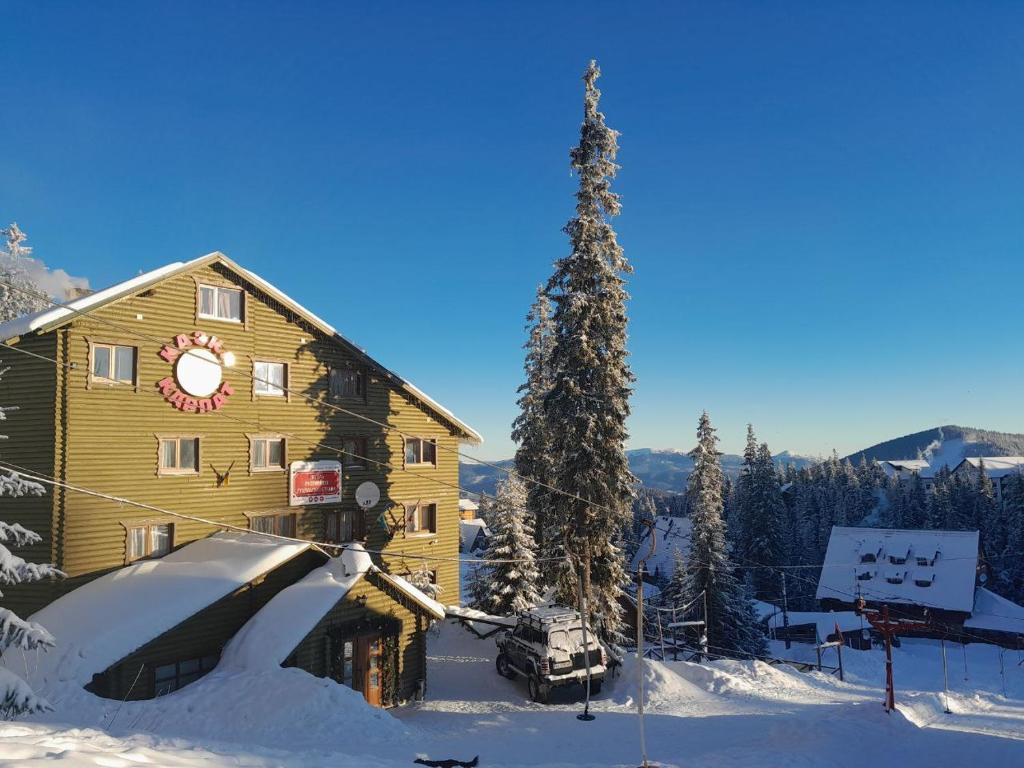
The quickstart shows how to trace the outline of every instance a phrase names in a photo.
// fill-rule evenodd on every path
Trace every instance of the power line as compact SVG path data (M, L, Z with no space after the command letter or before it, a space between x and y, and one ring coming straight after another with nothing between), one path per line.
M154 505L60 481L51 476L28 469L7 461L0 461L0 467L29 480L98 498L212 526L265 537L271 539L314 546L340 551L355 549L354 543L343 543L323 542L253 530L240 526L195 515L173 511ZM386 557L432 561L477 563L482 561L459 558L455 558L366 549L360 545L355 551L361 551ZM483 564L500 563L515 563L527 561L520 558L486 560ZM561 560L568 559L563 557L535 558L530 562Z
M470 455L435 442L435 446L440 449L479 464L493 468L510 476L514 474L525 481L593 507L614 514L619 512L610 507L583 498L577 494L560 489L545 482L522 474L517 471ZM78 317L86 317L127 333L134 338L148 341L163 346L165 341L129 327L72 307L67 304L62 304L43 294L0 280L0 285L47 302L56 307L72 313ZM256 382L272 385L291 395L293 394L318 406L349 415L393 432L405 438L421 439L398 428L375 420L365 415L292 389L258 377L253 374L239 371L242 375ZM181 353L197 355L199 350L187 349ZM482 494L468 490L464 492L482 496Z

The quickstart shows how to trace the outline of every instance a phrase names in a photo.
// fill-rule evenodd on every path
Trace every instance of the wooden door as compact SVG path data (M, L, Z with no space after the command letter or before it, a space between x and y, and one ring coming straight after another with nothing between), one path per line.
M356 679L361 685L361 690L367 702L373 706L382 707L382 665L383 657L381 635L366 635L358 638L356 646Z

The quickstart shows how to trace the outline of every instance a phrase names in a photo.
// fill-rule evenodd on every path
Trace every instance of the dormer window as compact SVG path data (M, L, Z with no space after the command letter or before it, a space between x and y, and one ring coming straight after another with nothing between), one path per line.
M907 558L904 556L891 555L889 558L891 564L900 565L907 563Z
M935 576L932 574L920 575L920 574L914 577L914 584L919 587L929 587L933 584Z
M869 570L863 570L857 574L856 579L862 581L867 581L872 579L872 572Z
M886 581L890 584L898 585L904 583L904 574L900 573L891 574L886 577Z
M867 552L869 553L862 553L860 556L860 562L865 563L872 563L876 562L876 557L875 553Z

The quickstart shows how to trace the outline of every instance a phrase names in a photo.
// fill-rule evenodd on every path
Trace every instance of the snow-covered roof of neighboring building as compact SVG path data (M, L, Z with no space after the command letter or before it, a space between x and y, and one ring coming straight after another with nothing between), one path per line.
M475 511L479 509L479 504L471 499L465 498L460 498L458 503L460 511Z
M769 619L774 615L780 611L779 607L761 600L754 599L752 602L759 621L765 621Z
M371 557L357 543L277 594L244 625L225 647L219 666L226 669L240 668L245 669L270 668L280 665L332 607L338 603L365 575L374 569Z
M907 459L903 460L885 460L877 462L882 465L888 465L894 468L909 471L918 471L926 469L930 466L928 461L923 459Z
M1003 456L999 457L967 457L958 465L957 470L965 464L977 470L984 461L985 472L989 477L996 478L1024 472L1024 457L1018 456Z
M1024 607L1019 605L984 588L978 587L975 593L974 609L971 616L964 621L965 628L995 631L1019 634L1024 634Z
M918 605L970 613L973 607L978 555L978 531L903 530L844 527L836 526L832 529L816 595L818 600L829 599L852 603L861 595L868 601Z
M465 537L474 538L482 531L485 536L490 536L490 532L486 524L483 520L475 519L473 520L460 520L460 536Z
M104 305L135 294L164 279L213 262L219 262L259 288L280 303L329 336L333 336L358 353L416 399L449 421L462 432L468 443L480 444L484 440L477 431L457 418L452 412L431 398L413 384L376 361L362 348L343 336L332 326L256 274L242 267L220 252L213 252L204 256L185 262L175 262L139 275L133 278L59 306L11 320L0 324L0 341L6 341L35 331L44 332L66 323L75 317Z
M286 542L252 533L219 532L209 537L195 541L159 559L142 561L106 574L64 595L30 617L49 630L56 639L56 646L38 657L38 664L28 677L36 688L64 682L85 685L92 677L183 621L261 575L273 569L309 548L309 543ZM10 654L9 658L15 666L21 661Z

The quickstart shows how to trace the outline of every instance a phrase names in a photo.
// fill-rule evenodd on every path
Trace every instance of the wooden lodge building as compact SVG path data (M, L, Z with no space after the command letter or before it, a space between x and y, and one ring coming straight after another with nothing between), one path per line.
M39 657L35 685L76 679L99 696L139 699L167 693L194 681L231 656L232 665L275 664L295 665L353 686L373 704L390 705L422 694L426 680L425 629L444 610L406 577L430 578L448 603L459 602L458 446L481 441L474 430L273 286L218 252L184 263L175 263L64 305L0 325L0 339L14 347L1 356L10 369L0 382L0 401L19 406L7 421L0 462L57 482L41 496L2 500L2 518L41 533L43 542L20 553L32 561L56 563L67 579L4 588L3 603L49 628L58 646ZM258 642L270 614L292 634L274 643ZM314 542L354 543L340 558Z

